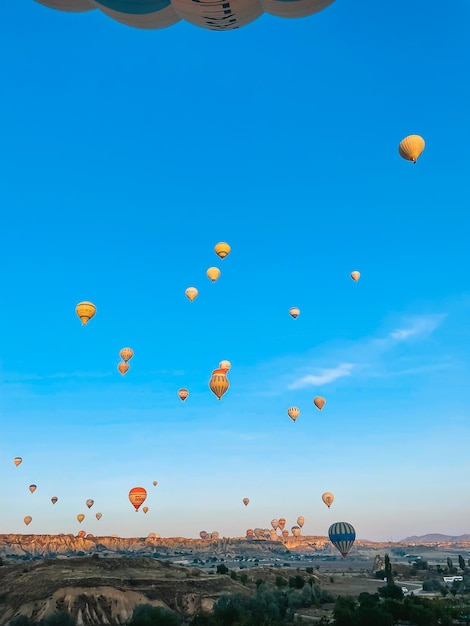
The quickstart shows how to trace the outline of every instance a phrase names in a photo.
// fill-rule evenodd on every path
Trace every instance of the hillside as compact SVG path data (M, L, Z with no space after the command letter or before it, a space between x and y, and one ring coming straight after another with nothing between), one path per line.
M470 534L465 534L458 536L454 536L436 533L425 534L427 535L417 536L411 536L401 540L400 543L404 543L408 544L415 543L427 543L425 544L434 543L466 543L470 542Z

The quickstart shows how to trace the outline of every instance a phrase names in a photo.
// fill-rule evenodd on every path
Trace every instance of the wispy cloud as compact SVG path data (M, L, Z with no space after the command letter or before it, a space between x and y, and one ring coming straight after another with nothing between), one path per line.
M318 369L318 374L309 374L304 376L290 384L288 388L291 389L298 389L310 386L318 386L333 382L339 378L350 376L352 370L356 365L352 363L342 363L335 368L325 369Z
M414 336L423 335L427 335L433 332L442 322L446 316L445 314L435 314L437 315L417 316L409 320L406 325L391 332L389 337L395 340L402 341Z

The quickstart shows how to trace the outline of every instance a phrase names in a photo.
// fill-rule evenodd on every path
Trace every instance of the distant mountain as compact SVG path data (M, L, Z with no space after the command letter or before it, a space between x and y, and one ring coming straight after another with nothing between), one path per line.
M437 533L431 533L426 535L418 536L411 536L401 540L399 543L430 543L453 542L470 542L470 534L465 534L458 536L454 536Z

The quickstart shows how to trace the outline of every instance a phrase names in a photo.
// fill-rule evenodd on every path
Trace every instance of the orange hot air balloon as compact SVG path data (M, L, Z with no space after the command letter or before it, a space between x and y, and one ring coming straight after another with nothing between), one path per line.
M24 518L24 522L27 526L28 525L31 523L32 519L32 517L30 516L25 516Z
M326 492L322 494L322 499L329 509L334 500L334 496L333 494L329 492Z
M216 254L222 259L224 259L230 253L231 249L230 245L228 243L224 242L220 242L218 243L217 243L214 249Z
M321 411L324 406L326 401L325 398L321 397L322 396L318 396L314 398L313 402L316 407Z
M137 513L140 507L146 499L147 493L145 489L141 487L135 487L130 490L128 496L131 503L135 508Z
M85 515L83 514L78 514L77 517L78 522L81 523L85 519Z
M295 422L298 417L299 417L300 413L300 409L297 407L290 407L287 411L289 417Z
M411 161L415 163L421 154L424 150L425 146L425 141L421 136L417 135L409 135L400 142L398 150L400 155L403 159Z
M350 276L352 280L356 282L359 280L360 276L360 272L355 270L356 271L351 272Z
M86 536L86 531L82 530L77 533L77 537L81 538L85 538Z
M29 489L31 493L35 493L34 492L37 488L38 487L34 484L33 484L29 486Z
M227 360L222 360L219 364L219 369L224 369L227 373L231 368L231 362Z
M95 518L99 521L101 518L102 517L102 513L98 512L97 512L95 517L97 517Z
M55 504L58 500L59 499L55 496L51 498L51 501L54 506Z
M16 467L18 467L22 462L22 458L20 457L15 457L13 461Z
M118 370L123 376L129 371L130 367L129 363L123 361L119 363L117 367Z
M146 514L148 511L150 509L146 506L144 506L143 509L142 508L144 514Z
M187 398L189 395L189 390L185 388L182 388L178 390L178 396L183 403Z
M243 498L243 503L246 507L248 505L250 500L248 499L250 498Z
M300 309L296 307L291 307L289 310L289 314L290 314L292 318L296 319L300 314Z
M230 384L226 376L226 369L217 369L212 372L212 376L209 382L209 386L211 390L217 397L220 402L222 396L226 393L229 388Z
M185 290L185 294L188 299L192 302L198 295L198 290L194 287L190 287Z
M284 518L279 518L278 523L279 527L281 531L284 530L285 525L286 523L286 519Z
M132 349L127 347L121 349L119 354L121 359L126 363L133 357L134 353Z
M76 312L78 316L82 322L82 325L86 325L90 319L92 319L96 313L96 307L92 302L84 301L79 303L76 307Z
M208 277L212 282L216 282L220 276L221 273L219 268L215 267L209 267L206 273Z

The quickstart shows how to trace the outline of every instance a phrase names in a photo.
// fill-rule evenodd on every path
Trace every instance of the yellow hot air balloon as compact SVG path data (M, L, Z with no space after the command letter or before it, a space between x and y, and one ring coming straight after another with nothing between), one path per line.
M153 486L155 486L159 483L157 481L153 481L152 485L153 483Z
M425 146L425 141L421 136L417 135L409 135L400 142L398 150L400 155L403 159L411 161L415 163L421 154L424 150Z
M132 349L128 347L121 349L119 354L121 359L126 363L133 357L134 353Z
M249 498L243 498L243 503L246 507L248 505L250 501Z
M31 523L32 519L32 517L30 516L25 516L24 518L24 522L27 526L28 525Z
M85 519L85 515L83 514L78 514L77 517L78 522L81 523Z
M290 314L292 318L296 319L300 314L300 309L296 307L291 307L289 310L289 314Z
M190 301L192 302L198 295L198 290L194 287L190 287L185 290L185 294Z
M96 514L96 519L99 521L101 519L102 515L102 513L98 512Z
M359 280L360 276L360 272L355 270L356 271L352 271L350 275L351 279L356 282Z
M34 492L37 488L38 487L34 484L31 484L29 487L30 492L33 493L34 493Z
M22 458L20 457L15 457L13 461L16 467L18 467L22 462Z
M221 272L219 271L221 270L216 267L209 267L207 271L207 275L209 279L213 282L217 281L220 276Z
M290 407L287 411L289 417L295 422L298 417L299 417L300 413L300 412L299 408L295 407Z
M225 242L221 242L217 243L214 249L216 254L222 259L223 259L230 254L231 248L229 244Z
M150 509L146 506L144 506L142 510L143 510L143 511L145 515L148 511Z
M313 402L316 407L320 410L323 408L326 402L325 398L321 397L322 396L318 396L314 398Z
M89 320L93 318L96 313L96 307L92 302L84 301L79 303L76 307L76 312L78 316L82 322L82 325L86 325Z
M123 361L119 363L117 367L118 370L123 376L129 371L130 367L129 363Z
M231 368L231 362L227 360L222 360L219 364L219 369L224 369L228 372Z
M334 496L333 494L329 492L326 492L322 494L322 499L329 509L334 500Z
M217 397L220 402L222 396L226 393L230 385L230 384L226 376L226 369L217 369L212 372L211 378L209 382L209 386L211 390Z

